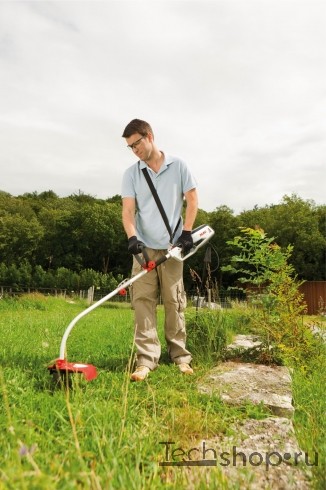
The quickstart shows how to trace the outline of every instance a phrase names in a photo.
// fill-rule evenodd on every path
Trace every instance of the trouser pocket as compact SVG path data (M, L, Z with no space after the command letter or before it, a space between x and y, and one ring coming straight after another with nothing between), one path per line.
M187 300L186 293L183 287L183 285L181 286L182 285L178 286L177 291L178 308L179 312L183 312L185 309L187 305Z

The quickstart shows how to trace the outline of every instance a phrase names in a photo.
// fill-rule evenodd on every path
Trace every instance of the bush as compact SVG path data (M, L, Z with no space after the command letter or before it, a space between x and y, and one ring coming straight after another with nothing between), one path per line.
M105 274L91 269L83 269L78 273L69 269L64 267L60 267L54 270L44 270L41 265L37 265L33 268L26 259L18 265L12 264L8 266L4 263L0 263L0 286L10 287L14 291L22 291L31 287L37 289L37 288L64 289L76 291L81 290L85 290L92 286L104 288L111 290L115 289L123 279L119 273L115 278L111 272Z
M238 253L231 258L231 264L222 269L239 274L238 283L244 284L253 312L251 324L253 328L262 334L267 345L273 344L290 365L298 364L314 349L311 331L303 321L303 315L306 311L306 307L299 289L301 282L296 279L293 266L289 262L293 248L290 244L284 251L274 241L274 237L268 238L262 229L256 226L256 229L242 228L242 235L227 243L237 248Z

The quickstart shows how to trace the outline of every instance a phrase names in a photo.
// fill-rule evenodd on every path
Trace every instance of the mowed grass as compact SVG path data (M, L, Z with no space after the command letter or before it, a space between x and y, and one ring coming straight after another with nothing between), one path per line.
M247 418L260 418L268 415L265 409L259 406L246 405L238 408L226 406L216 397L211 397L198 393L197 383L211 366L209 359L194 358L195 376L182 376L176 367L169 363L162 331L163 311L158 308L158 320L163 352L159 368L144 383L131 383L129 377L133 364L133 313L128 304L106 304L96 309L77 323L68 340L67 347L69 361L92 363L98 368L98 377L89 383L80 375L72 375L72 388L66 389L55 384L47 369L50 362L58 357L61 338L69 322L88 305L82 302L69 303L63 299L31 295L18 300L0 301L0 385L1 401L0 424L0 463L1 489L162 489L230 489L239 487L225 479L219 467L203 468L166 468L158 464L165 459L166 446L162 442L174 442L176 447L190 448L198 446L198 442L216 434L228 434L230 425L236 420ZM320 413L311 413L309 405L298 420L299 433L308 419L313 422L316 434L308 433L308 450L312 449L321 438L319 424ZM296 388L297 403L299 408L305 403L297 383Z

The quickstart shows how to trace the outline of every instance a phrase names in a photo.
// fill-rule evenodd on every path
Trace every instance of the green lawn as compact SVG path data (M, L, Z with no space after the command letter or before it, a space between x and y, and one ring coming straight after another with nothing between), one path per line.
M68 340L68 360L96 364L99 373L96 379L88 383L79 374L72 377L72 389L65 390L55 385L47 369L48 363L58 357L61 339L67 325L86 306L83 302L70 303L62 299L27 296L19 300L0 300L0 389L1 395L0 428L0 489L27 489L175 489L202 488L223 489L236 488L224 479L218 467L210 468L203 472L201 468L165 468L158 465L164 458L164 441L172 441L181 445L189 445L218 433L227 433L230 423L237 419L249 417L258 418L267 413L260 407L248 406L233 408L226 406L217 398L199 394L197 390L198 379L206 373L211 364L199 357L194 360L195 376L181 376L175 366L169 364L163 340L162 362L144 383L130 383L129 378L133 353L133 313L127 305L107 304L96 309L77 324ZM322 385L318 389L319 404L305 399L300 389L303 382L296 378L296 401L299 408L297 426L302 443L310 450L322 441L321 427ZM317 386L318 375L310 374L310 391ZM162 339L162 311L159 310L160 335ZM302 429L308 420L313 430ZM316 489L322 479L317 473Z

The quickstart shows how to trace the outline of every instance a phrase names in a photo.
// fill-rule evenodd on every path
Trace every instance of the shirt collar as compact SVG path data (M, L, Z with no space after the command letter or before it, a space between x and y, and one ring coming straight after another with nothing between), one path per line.
M173 163L174 162L174 158L172 156L164 154L165 156L164 161L162 167L166 167ZM147 168L148 166L144 161L140 160L139 161L140 165L140 169Z

